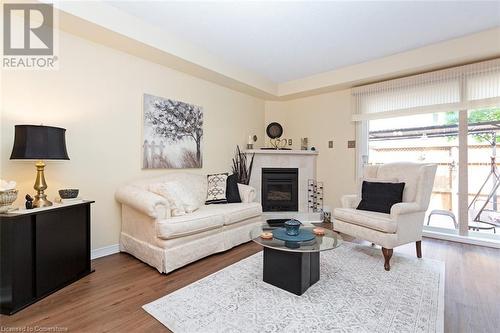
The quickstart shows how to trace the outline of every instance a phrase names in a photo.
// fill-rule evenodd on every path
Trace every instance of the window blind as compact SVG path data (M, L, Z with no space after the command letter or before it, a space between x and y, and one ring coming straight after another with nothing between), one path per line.
M444 112L495 106L500 105L500 58L488 61L431 72L359 87L352 88L353 108L353 121L378 119L422 113Z

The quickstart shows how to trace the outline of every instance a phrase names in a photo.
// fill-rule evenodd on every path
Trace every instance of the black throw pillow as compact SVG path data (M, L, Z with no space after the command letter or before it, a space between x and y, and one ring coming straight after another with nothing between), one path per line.
M237 175L235 174L231 174L233 175L228 176L227 180L226 189L226 194L227 202L230 203L240 203L242 202L240 197L237 180L238 180Z
M389 214L392 206L397 203L402 202L403 192L405 183L395 183L373 182L363 181L362 186L362 199L357 208L359 210L363 210L384 213Z

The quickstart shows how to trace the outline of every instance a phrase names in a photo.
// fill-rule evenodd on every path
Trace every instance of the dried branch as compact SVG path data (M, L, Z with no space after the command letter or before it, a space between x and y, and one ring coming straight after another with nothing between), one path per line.
M240 150L239 146L237 146L235 156L232 160L233 165L232 169L233 173L237 175L238 183L247 185L249 184L255 153L252 156L249 168L247 168L247 154L246 154Z

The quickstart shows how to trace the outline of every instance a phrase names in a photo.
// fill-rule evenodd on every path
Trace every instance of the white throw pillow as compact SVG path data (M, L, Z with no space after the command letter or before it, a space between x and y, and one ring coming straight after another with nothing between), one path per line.
M171 181L163 183L152 184L148 187L150 191L162 196L166 198L169 202L171 209L171 216L181 216L187 213L191 213L199 208L199 203L193 195L180 182L176 181Z

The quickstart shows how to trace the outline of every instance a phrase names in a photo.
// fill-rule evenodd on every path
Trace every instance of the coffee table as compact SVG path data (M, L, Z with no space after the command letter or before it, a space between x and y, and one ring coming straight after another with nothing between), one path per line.
M325 229L325 235L321 236L315 236L314 240L299 242L286 242L275 238L268 240L260 238L262 232L267 231L272 232L275 228L269 227L266 223L251 230L250 235L253 241L264 246L263 281L297 295L302 295L306 290L320 279L320 272L319 268L320 258L320 252L334 249L341 245L342 239L340 235L330 230ZM311 231L316 227L313 225L305 225L300 228Z

